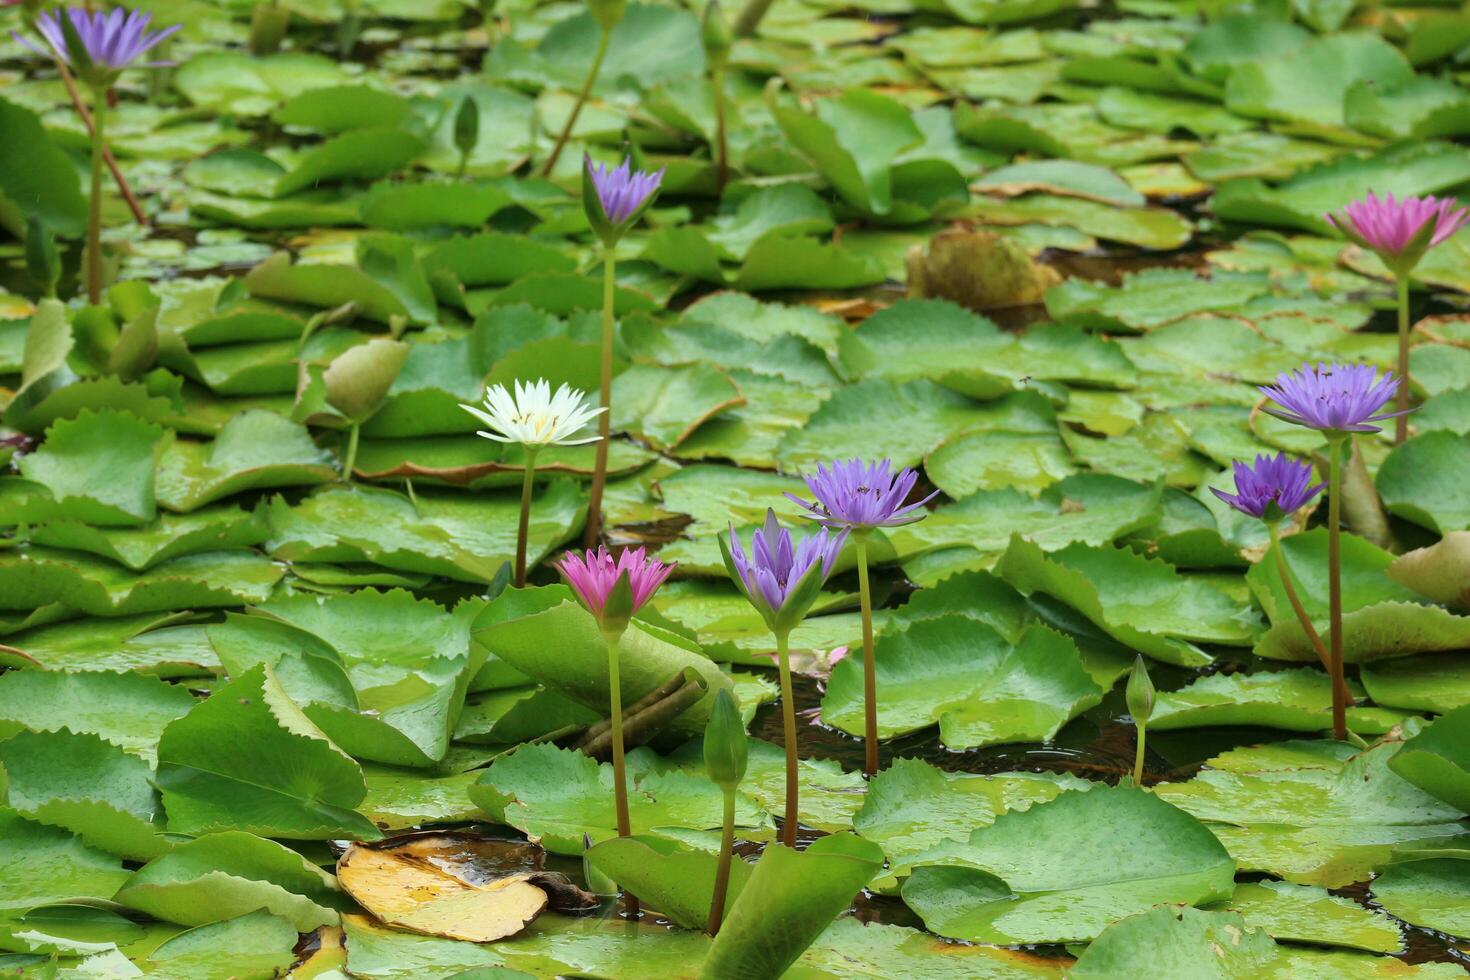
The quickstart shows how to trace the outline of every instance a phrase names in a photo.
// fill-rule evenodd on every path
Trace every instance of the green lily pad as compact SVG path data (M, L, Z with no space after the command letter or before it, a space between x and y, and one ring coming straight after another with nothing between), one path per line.
M151 522L156 514L154 491L154 449L164 432L158 427L123 412L107 411L95 413L85 412L73 419L56 422L51 426L41 447L21 460L22 475L50 490L61 516L90 524L104 526L136 526Z
M66 831L31 821L7 810L0 813L0 839L6 843L0 850L0 881L6 885L0 893L0 908L20 912L43 905L83 899L109 899L131 874L123 868L121 859L86 845L81 839Z
M1441 534L1470 529L1470 506L1466 506L1461 489L1470 473L1470 437L1441 431L1427 433L1397 446L1380 467L1376 481L1385 506L1389 511Z
M1299 732L1325 732L1332 728L1332 685L1325 672L1309 668L1251 673L1217 674L1198 679L1178 691L1159 693L1156 707L1148 722L1150 729L1166 730L1223 725L1255 725ZM1410 714L1385 708L1350 706L1347 711L1348 728L1363 735L1386 734ZM1356 697L1362 697L1362 690L1349 680L1349 691Z
M1226 85L1226 107L1239 115L1313 126L1327 132L1345 125L1344 97L1357 80L1371 80L1379 86L1396 84L1414 76L1411 68L1396 48L1372 34L1345 34L1311 39L1298 48L1238 65L1231 73Z
M855 832L881 846L889 862L889 873L874 884L879 890L892 891L909 873L914 859L946 841L963 843L975 829L989 826L1001 813L1024 810L1034 804L1054 799L1066 790L1088 790L1097 784L1068 775L1049 772L982 775L945 772L917 759L899 759L872 780L862 806L851 822Z
M458 824L475 820L481 811L470 801L468 792L480 773L471 771L446 775L428 775L421 770L401 769L369 765L364 767L367 795L356 809L386 833L409 830L435 824Z
M1249 645L1257 628L1252 616L1205 582L1179 575L1171 566L1124 549L1094 547L1079 543L1047 555L1038 544L1016 535L997 566L998 573L1023 593L1041 592L1065 602L1118 641L1162 661L1187 666L1202 666L1212 659L1195 643L1207 642L1231 645Z
M800 852L780 844L769 845L755 865L738 898L731 906L703 966L703 976L781 976L882 867L882 854L874 844L846 833L822 837Z
M1390 763L1390 767L1398 774L1436 797L1462 809L1470 802L1470 757L1466 753L1465 735L1470 726L1470 709L1462 707L1451 710L1406 741Z
M347 902L333 877L285 846L244 832L232 831L205 835L180 845L137 871L119 890L115 900L125 906L163 920L193 927L230 919L262 908L291 922L298 931L308 932L322 925L336 925L339 919L336 909Z
M202 552L232 550L263 544L269 533L261 510L246 511L228 504L184 515L164 514L147 527L122 529L95 528L79 522L52 522L32 531L31 540L42 545L88 552L109 559L134 571L142 571L171 559Z
M1398 925L1385 913L1367 909L1351 900L1330 894L1324 888L1267 879L1259 882L1239 883L1226 906L1243 917L1248 926L1263 930L1279 941L1300 942L1328 946L1339 946L1381 953L1402 952L1404 942Z
M1400 744L1386 742L1361 753L1347 744L1328 742L1288 742L1266 747L1237 749L1210 760L1207 769L1188 782L1155 786L1155 794L1207 822L1244 870L1268 871L1295 883L1338 887L1363 879L1387 861L1394 845L1461 834L1459 808L1445 805L1392 772L1389 764Z
M236 918L191 929L174 936L144 957L149 976L177 980L226 980L243 975L270 976L286 969L295 961L294 947L298 937L292 924L287 920L262 909ZM231 951L225 962L219 955L222 949Z
M612 838L600 842L588 852L586 860L601 873L630 891L636 890L641 902L676 924L687 929L702 929L707 923L715 889L717 855L654 837ZM730 867L725 901L733 902L751 876L751 865L740 858L733 858Z
M1161 907L1123 919L1102 933L1081 955L1070 974L1082 978L1104 978L1176 973L1201 978L1227 978L1268 975L1279 950L1264 929L1249 925L1243 917L1232 913L1202 911L1190 908Z
M130 860L151 860L171 847L163 833L163 813L147 762L94 735L57 732L22 732L0 743L0 761L8 777L7 804L11 810L29 819L73 832L89 845Z
M1394 865L1373 881L1372 887L1373 899L1387 911L1411 924L1458 936L1470 935L1470 916L1466 915L1467 900L1470 896L1470 862L1451 859L1415 861Z
M1343 535L1342 562L1344 657L1346 662L1361 663L1419 653L1462 649L1470 640L1470 617L1456 616L1444 608L1426 604L1421 596L1389 579L1385 573L1394 556L1357 536ZM1254 652L1270 659L1316 662L1317 656L1288 602L1272 555L1267 556L1247 573L1247 582L1271 621L1271 627L1259 639ZM1328 635L1327 531L1321 528L1283 538L1281 545L1301 602L1322 636Z
M42 732L68 731L92 734L150 759L164 727L193 707L194 698L185 687L170 684L153 677L131 672L12 670L0 676L0 731L26 729Z
M1415 711L1442 713L1470 703L1470 661L1458 653L1444 653L1384 660L1361 666L1360 673L1363 685L1372 699L1381 705Z
M1140 789L1100 787L1085 793L1067 793L1019 812L1002 814L990 826L975 830L965 844L942 844L914 860L914 871L903 888L903 897L933 931L956 938L998 943L1081 941L1094 938L1113 922L1163 902L1194 904L1228 899L1233 891L1235 862L1205 827L1187 814ZM1082 864L1073 859L1079 848L1093 857Z
M184 96L196 105L243 114L264 115L286 100L308 90L339 84L345 77L337 62L319 55L300 53L287 53L264 57L253 57L240 52L220 52L205 52L190 58L176 73L174 84Z
M374 826L354 810L366 794L360 767L321 733L285 693L271 668L261 665L247 671L167 727L159 743L157 784L162 792L171 831L200 834L235 830L300 839L330 839L346 836L365 841L379 836ZM291 770L260 767L259 757L274 752L295 760Z
M613 426L642 438L656 449L671 450L692 434L704 422L724 410L744 404L744 399L735 383L724 373L709 365L696 365L678 368L662 368L649 365L635 365L613 379Z
M1048 741L1069 720L1101 700L1103 692L1085 671L1073 641L1041 625L1029 627L1013 645L995 631L965 616L952 615L918 621L905 630L884 634L875 648L879 690L878 734L886 738L939 724L941 741L950 748L959 749L1012 742ZM822 721L858 736L863 732L862 664L850 657L835 667L822 703Z
M1269 282L1264 276L1248 273L1217 272L1206 279L1186 270L1154 269L1127 276L1120 286L1110 286L1077 279L1070 280L1048 290L1046 297L1047 311L1056 319L1092 330L1132 333L1145 332L1198 313L1232 310L1269 291Z
M258 554L243 551L202 553L170 560L138 574L86 554L33 547L24 552L0 551L0 608L35 609L59 601L81 612L101 617L122 616L184 608L230 607L263 601L283 575L283 569Z
M316 446L306 428L267 410L250 410L231 417L211 443L177 438L164 447L158 463L158 498L165 507L180 512L193 511L209 503L246 490L298 486L313 486L332 481L337 476L332 455Z
M470 789L470 798L494 820L515 827L553 853L581 855L584 836L589 835L596 842L617 836L613 799L613 767L600 764L585 755L546 744L524 746L495 760ZM631 824L635 833L654 834L682 829L702 831L722 826L722 792L705 778L679 772L647 774L637 780L630 772L628 789ZM770 825L770 817L744 797L737 803L736 826L759 834Z

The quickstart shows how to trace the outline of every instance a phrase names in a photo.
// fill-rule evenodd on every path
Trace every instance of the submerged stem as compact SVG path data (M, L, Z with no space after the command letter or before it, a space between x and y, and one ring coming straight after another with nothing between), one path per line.
M1293 610L1324 668L1331 674L1331 656L1303 605L1295 588L1281 545L1278 525L1272 522L1268 524L1271 549L1275 557L1275 563L1284 591ZM1334 700L1340 696L1346 704L1353 700L1344 681L1334 678Z
M1345 438L1342 434L1329 434L1329 556L1329 587L1330 653L1328 669L1332 677L1334 691L1333 716L1334 737L1340 740L1347 740L1345 713L1346 706L1339 693L1345 685L1343 661L1343 636L1340 553L1342 477L1342 451Z
M101 229L101 211L102 177L105 148L105 126L107 110L107 90L103 87L97 87L92 90L94 96L89 195L88 232L85 267L88 298L92 305L100 305L102 288Z
M876 671L872 622L872 609L867 557L867 540L865 535L859 534L853 536L857 557L857 567L859 579L864 661L865 760L864 771L870 778L878 772L879 752L877 730L877 708Z
M1409 334L1409 275L1401 272L1396 279L1398 308L1398 367L1399 387L1397 393L1396 410L1401 413L1407 412L1409 405L1409 357L1410 353ZM1395 420L1395 444L1401 444L1407 439L1408 416L1400 413Z
M588 550L596 546L601 530L601 509L606 477L612 408L611 403L612 360L614 339L615 257L611 246L605 246L600 385L600 401L605 410L598 417L598 441L596 447L594 471L590 491L584 545Z
M794 697L789 654L789 633L779 631L774 633L777 647L785 749L786 771L785 814L782 831L784 844L795 849L799 815L798 752Z
M600 32L597 49L588 73L568 118L542 169L542 176L549 176L553 171L565 144L568 140L583 107L598 76L610 42L611 30L603 27Z
M726 901L732 861L736 800L736 787L732 785L724 788L722 835L716 876L707 926L707 932L712 936L717 934L722 923Z

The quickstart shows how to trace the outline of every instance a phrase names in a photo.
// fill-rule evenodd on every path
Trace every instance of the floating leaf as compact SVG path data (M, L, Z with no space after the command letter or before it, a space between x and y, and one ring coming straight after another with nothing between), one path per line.
M1393 771L1439 799L1463 810L1470 801L1470 757L1466 751L1466 734L1470 727L1470 708L1461 707L1450 711L1405 741L1389 763Z
M1310 668L1294 670L1211 675L1194 681L1177 691L1161 693L1149 724L1150 729L1165 730L1224 725L1256 725L1300 732L1325 732L1332 727L1332 685L1326 672ZM1409 716L1405 713L1384 708L1348 706L1347 717L1349 729L1362 734L1383 735ZM1361 690L1350 681L1348 690L1356 697L1362 697Z
M21 460L21 475L49 489L62 516L91 524L105 526L134 526L149 523L156 514L154 494L154 448L163 433L160 428L123 412L109 411L94 413L86 412L71 420L57 421L47 432L45 441L39 449Z
M1233 891L1235 862L1200 822L1143 790L1100 787L1085 793L1067 793L1019 812L1002 814L991 825L974 831L965 844L943 844L914 860L915 867L902 895L933 930L952 937L994 943L1060 942L1092 939L1113 922L1163 902L1193 904L1227 899ZM1080 863L1074 859L1079 850L1092 858Z
M1458 936L1470 935L1470 918L1466 914L1467 899L1470 895L1470 862L1450 859L1412 861L1394 865L1373 881L1372 890L1374 900L1387 911L1410 924Z
M1465 505L1462 490L1466 479L1470 477L1470 437L1442 431L1426 433L1397 446L1378 469L1377 484L1388 511L1442 534L1470 529L1470 508Z
M1398 925L1381 912L1366 909L1351 900L1330 894L1323 888L1271 880L1238 884L1228 904L1230 911L1239 913L1250 927L1263 930L1278 940L1347 947L1383 953L1395 953L1403 950L1403 940Z
M42 732L68 731L91 733L133 752L150 758L165 726L191 709L195 700L187 689L142 674L99 671L13 670L0 675L0 730L24 728Z

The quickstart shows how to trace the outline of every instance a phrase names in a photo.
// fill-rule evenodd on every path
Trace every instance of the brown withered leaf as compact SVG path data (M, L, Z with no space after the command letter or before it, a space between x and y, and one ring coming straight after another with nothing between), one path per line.
M943 298L976 310L1037 304L1041 303L1046 289L1060 282L1060 275L1052 268L1035 262L1017 242L991 232L955 227L936 234L927 247L915 246L906 255L909 298Z

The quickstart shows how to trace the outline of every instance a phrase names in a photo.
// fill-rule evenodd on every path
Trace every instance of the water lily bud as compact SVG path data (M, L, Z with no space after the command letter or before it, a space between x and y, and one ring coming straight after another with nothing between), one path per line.
M1130 713L1136 724L1146 724L1152 715L1156 702L1156 691L1147 671L1144 659L1140 654L1137 658L1126 688L1126 702Z
M32 215L28 221L25 242L25 258L28 273L39 286L44 295L54 298L61 271L61 265L54 238L40 216Z
M409 345L403 342L379 338L349 349L332 361L323 374L326 401L353 422L364 422L379 406L408 358Z
M705 8L701 30L701 39L707 60L712 67L718 68L723 67L733 44L733 34L723 14L718 0L709 0Z
M743 721L735 701L727 690L719 690L716 695L704 736L703 749L706 768L709 778L723 789L732 790L739 785L746 773L748 760L748 740Z
M622 20L626 7L626 0L587 0L588 9L603 31L610 31Z
M291 17L291 10L274 2L256 4L252 11L248 45L251 53L257 56L264 56L277 52L287 33Z
M454 124L454 144L461 154L467 156L474 150L479 140L479 129L480 115L478 105L473 97L467 96L459 103Z

